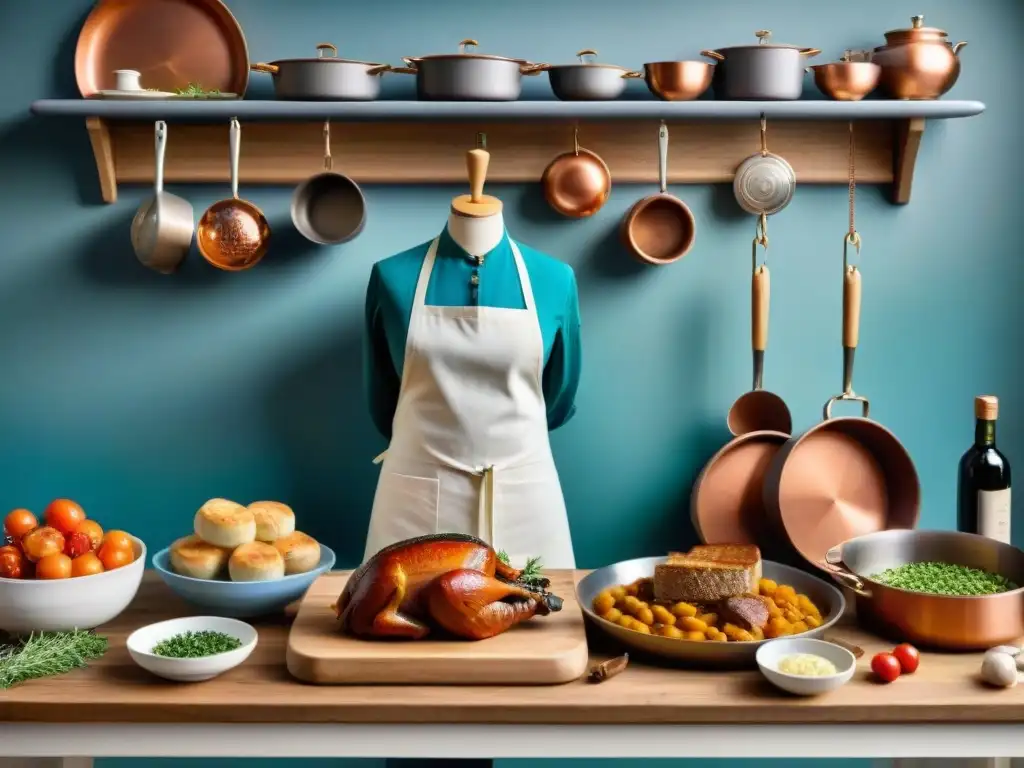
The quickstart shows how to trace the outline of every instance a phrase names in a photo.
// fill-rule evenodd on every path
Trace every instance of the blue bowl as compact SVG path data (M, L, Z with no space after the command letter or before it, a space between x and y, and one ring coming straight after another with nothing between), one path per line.
M205 610L212 615L234 618L246 618L282 612L287 605L301 598L316 579L335 565L335 553L321 543L320 548L321 554L320 561L316 568L306 573L290 575L275 580L252 582L233 582L225 580L206 580L183 576L173 572L170 567L168 546L153 556L153 564L156 571L173 592L186 601Z

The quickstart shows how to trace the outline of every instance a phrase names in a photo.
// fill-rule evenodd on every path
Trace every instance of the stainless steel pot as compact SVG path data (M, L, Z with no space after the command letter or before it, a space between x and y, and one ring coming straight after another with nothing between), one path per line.
M318 58L287 59L266 63L255 63L250 66L251 71L270 73L273 77L275 96L280 100L335 101L369 101L378 98L380 90L380 75L391 69L389 65L337 58L338 49L331 43L321 43L316 46ZM331 52L325 57L324 52Z
M156 121L155 126L155 162L154 193L137 210L131 226L131 240L135 254L142 264L162 274L170 274L176 271L189 252L195 228L193 206L185 199L163 191L164 163L166 149L167 127L165 121Z
M438 101L513 101L518 99L521 93L521 75L538 75L544 67L524 60L477 53L466 53L467 47L477 47L478 41L466 38L459 43L459 53L403 58L408 67L394 67L391 71L404 74L416 74L417 92L419 100Z
M836 581L853 590L857 596L856 614L859 621L893 639L931 647L959 651L982 650L1024 637L1024 585L1024 552L1010 545L982 536L952 531L887 530L850 539L826 552L824 565ZM914 562L937 562L967 566L1003 576L1018 585L1017 589L999 594L960 597L928 594L886 586L872 577L887 569Z
M324 171L304 181L294 192L291 204L291 218L296 228L306 239L318 244L327 245L344 243L356 237L364 228L366 217L366 205L364 196L358 185L350 177L333 171L333 161L330 149L330 123L326 122L323 129L325 142Z
M547 71L553 92L558 99L567 101L590 100L611 100L620 96L625 89L629 78L643 78L643 73L632 71L616 65L595 63L585 58L598 55L596 50L585 49L576 53L580 63L565 65L539 65L537 71Z
M714 59L720 63L716 70L714 84L715 98L721 100L798 100L802 95L805 70L805 59L820 53L820 49L768 43L771 33L768 29L756 32L759 44L701 51L701 55Z

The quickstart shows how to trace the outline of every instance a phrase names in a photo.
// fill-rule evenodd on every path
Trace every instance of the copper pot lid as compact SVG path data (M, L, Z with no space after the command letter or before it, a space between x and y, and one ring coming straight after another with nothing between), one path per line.
M473 52L466 52L467 47L476 47L480 44L476 40L467 38L459 42L459 53L437 54L414 57L403 57L403 60L412 66L421 61L429 60L466 59L476 59L513 62L521 65L530 63L527 60Z
M912 28L887 31L884 35L888 44L910 42L939 41L944 42L948 32L937 28L924 26L924 15L916 15L911 18Z
M370 67L385 66L381 63L338 58L338 50L336 46L330 43L321 43L316 45L316 49L318 52L318 57L282 59L269 62L272 66L279 66L283 64L287 64L307 62L321 62L327 64L343 63L364 65ZM329 55L324 54L329 51Z
M590 57L596 56L599 53L593 49L584 49L575 53L579 61L571 64L555 65L549 65L544 68L549 69L569 69L592 68L606 68L629 72L629 68L611 64L594 62Z
M816 49L788 44L769 43L772 32L769 30L759 30L754 34L758 39L758 43L749 45L743 45L714 49L714 52L725 55L728 51L771 49L791 49L806 52L814 51L815 53L820 52Z

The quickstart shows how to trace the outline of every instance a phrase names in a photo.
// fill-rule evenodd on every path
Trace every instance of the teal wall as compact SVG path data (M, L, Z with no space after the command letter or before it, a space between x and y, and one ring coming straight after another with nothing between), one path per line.
M369 226L358 240L341 248L314 248L296 239L287 223L290 189L243 189L277 227L279 245L259 268L237 276L217 273L194 256L176 278L149 273L134 261L128 241L129 222L146 189L123 188L117 205L101 205L87 134L79 121L31 119L26 107L36 97L74 97L73 47L90 0L0 5L0 64L5 74L0 124L0 506L40 508L53 496L74 497L105 524L134 530L156 549L188 530L193 510L209 496L278 498L295 505L302 527L337 549L343 567L360 558L376 473L369 460L384 447L365 413L360 387L360 312L371 263L435 234L443 225L452 188L369 188ZM1002 397L1001 443L1011 457L1024 455L1024 398L1020 393L1022 179L1019 29L1024 25L1024 5L1017 0L926 0L910 8L882 0L827 4L805 0L707 2L552 0L347 3L325 0L231 0L256 60L307 55L322 38L335 42L348 57L397 62L401 56L448 51L464 36L479 38L488 52L566 62L577 48L596 46L603 60L637 67L647 60L694 56L701 48L747 42L756 28L771 27L779 41L819 46L833 59L846 47L869 47L916 11L970 44L963 53L964 73L950 97L981 99L989 108L983 117L928 124L909 207L892 207L879 188L862 188L858 198L865 290L857 388L871 397L874 414L903 440L917 462L923 486L923 526L953 527L956 460L972 438L971 397L986 390ZM584 325L585 368L577 418L553 436L580 564L588 567L659 551L690 537L686 500L697 469L725 439L724 414L735 396L749 386L748 270L753 221L738 214L727 187L677 187L699 220L698 244L684 262L665 269L634 270L616 243L615 229L627 207L649 189L619 185L604 210L585 222L560 221L546 210L536 184L491 189L504 199L512 236L571 262L578 274ZM815 422L824 399L839 388L840 243L846 227L846 188L807 188L772 222L773 326L766 382L789 401L798 429ZM175 188L200 210L226 192L220 187ZM546 77L528 81L528 94L545 94ZM394 76L390 93L409 92L411 81ZM254 74L253 90L267 96L270 83ZM1023 542L1024 519L1017 513L1016 541Z

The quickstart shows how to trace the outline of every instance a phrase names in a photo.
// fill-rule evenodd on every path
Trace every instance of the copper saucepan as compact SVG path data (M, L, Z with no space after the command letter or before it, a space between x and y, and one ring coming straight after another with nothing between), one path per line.
M825 556L825 567L837 582L853 590L857 596L856 616L860 622L890 638L945 650L962 651L981 650L1020 639L1024 632L1024 552L1010 545L983 536L953 531L888 530L854 538L830 549ZM888 586L873 578L884 570L913 562L938 562L972 567L1003 576L1019 586L1014 590L998 594L962 597L921 593Z
M580 147L578 136L578 127L574 127L574 150L557 156L546 168L542 177L542 182L545 198L551 207L560 214L574 218L583 218L593 215L607 202L611 189L611 175L607 165L596 153Z
M861 276L858 268L849 264L844 246L843 338L844 359L843 392L829 399L824 408L823 421L801 435L792 437L774 458L765 477L764 496L766 510L791 547L806 560L821 569L827 550L848 539L887 529L915 528L919 516L920 490L916 467L904 447L890 431L869 417L869 401L852 390L854 357L858 341L861 292ZM832 417L832 406L837 402L856 402L862 406L862 417ZM847 246L855 235L847 235Z
M210 205L201 218L197 230L197 244L201 255L213 266L226 271L240 271L252 267L262 259L268 250L271 232L266 217L256 205L238 197L238 188L241 130L238 119L232 118L230 130L231 197Z
M662 122L659 129L659 171L660 193L641 199L630 209L621 226L621 236L625 245L635 258L642 262L653 265L665 265L683 258L693 246L695 235L695 218L685 202L667 192L667 171L668 131L666 123Z

